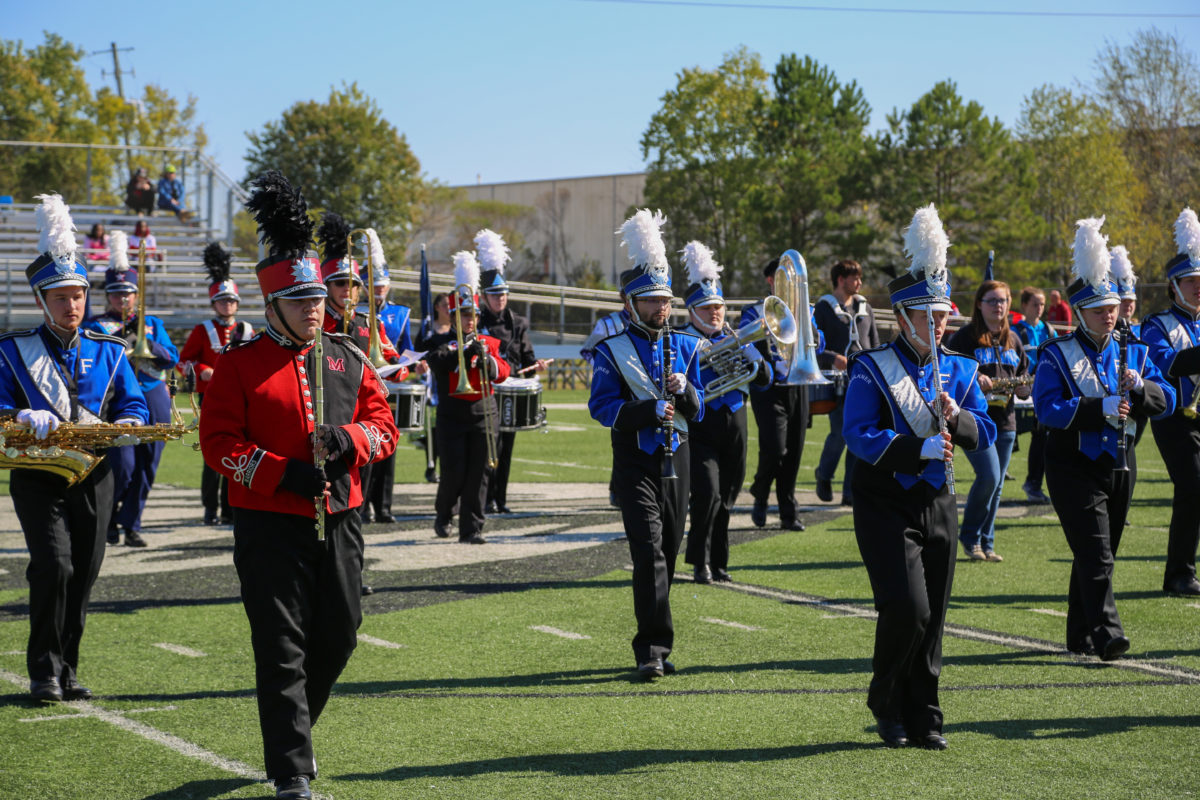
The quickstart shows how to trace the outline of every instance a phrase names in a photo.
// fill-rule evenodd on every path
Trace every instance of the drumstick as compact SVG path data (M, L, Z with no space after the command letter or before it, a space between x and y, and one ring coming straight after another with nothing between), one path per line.
M522 374L529 371L537 368L538 364L534 364L517 370L517 374ZM555 358L545 359L545 363L547 366L555 361Z

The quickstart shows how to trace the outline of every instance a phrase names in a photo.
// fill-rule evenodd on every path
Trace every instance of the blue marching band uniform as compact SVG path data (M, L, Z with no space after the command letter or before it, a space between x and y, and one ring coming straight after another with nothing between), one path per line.
M634 222L649 219L649 211L640 211L625 226L630 254L636 265L624 287L631 314L629 328L595 345L589 410L593 418L611 430L614 492L620 509L633 564L633 591L637 633L631 641L639 673L648 680L675 671L667 657L674 647L674 630L669 601L678 551L682 541L690 485L689 424L703 419L705 401L697 362L702 341L695 336L655 325L638 315L638 300L648 298L667 298L672 297L670 273L663 248L638 246ZM678 392L664 391L667 375L683 375L683 384ZM672 422L663 423L664 409L669 404L675 408ZM663 477L668 464L673 466L675 478ZM654 255L649 258L637 258L646 249ZM657 227L646 238L657 238Z
M935 408L937 383L958 408L946 424L952 444L970 451L990 447L997 433L977 381L978 363L972 358L950 352L937 343L937 370L927 343L926 315L950 311L949 286L944 277L944 248L940 272L926 259L915 257L910 271L888 284L892 306L900 320L901 335L887 345L852 355L844 412L844 439L858 460L852 477L854 533L870 580L878 616L867 704L877 720L879 735L888 746L914 745L944 750L943 715L938 700L943 627L954 574L958 525L956 503L947 479L944 440ZM931 221L941 233L935 210ZM925 313L913 321L914 311Z
M1138 415L1157 419L1170 414L1175 404L1175 392L1152 361L1145 343L1118 340L1113 334L1120 297L1105 264L1091 264L1088 253L1105 252L1099 226L1102 220L1080 220L1073 269L1077 278L1067 292L1080 323L1072 333L1049 340L1040 347L1033 393L1038 420L1049 429L1045 454L1047 486L1073 556L1068 598L1066 647L1076 653L1095 653L1107 661L1122 656L1130 646L1117 613L1113 592L1113 569L1136 479L1135 439ZM1123 425L1118 415L1121 391L1118 367L1123 346L1128 370L1137 377L1129 393L1131 413ZM1094 309L1108 309L1111 318L1105 328L1091 329L1084 313ZM1125 448L1128 470L1117 469L1120 449Z
M42 253L25 271L46 320L35 329L0 335L0 416L11 416L31 426L40 438L63 423L90 425L102 422L141 425L150 417L142 391L125 354L125 341L79 327L87 306L88 270L76 256L69 210L57 195L43 196L38 215L43 232ZM26 652L32 695L37 700L87 699L92 693L77 680L79 651L90 593L103 561L106 532L114 501L114 476L104 459L84 478L70 487L65 478L39 469L13 468L9 492L31 556L26 575L30 588L30 635ZM58 316L58 299L76 293L76 309L65 316Z
M165 443L160 441L109 449L108 456L116 484L113 516L107 532L108 544L118 544L121 529L125 530L125 545L141 547L146 544L140 534L142 514L154 480ZM165 377L178 364L179 354L169 335L165 325L157 316L145 315L146 336L154 358L134 363L138 382L149 410L151 424L170 423L172 398ZM137 336L136 322L110 307L104 313L84 323L88 329L123 340L131 349ZM105 275L105 294L138 292L138 270L110 268Z

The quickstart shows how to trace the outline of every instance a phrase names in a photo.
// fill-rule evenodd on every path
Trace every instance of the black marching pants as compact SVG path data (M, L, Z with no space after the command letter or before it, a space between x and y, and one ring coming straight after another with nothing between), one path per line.
M673 458L677 478L673 480L662 479L662 451L650 456L632 444L633 438L613 432L615 488L633 564L633 592L637 632L632 642L636 662L640 664L655 658L665 658L672 650L674 636L669 597L677 557L683 536L690 480L689 443L683 436Z
M482 426L464 425L442 420L437 427L438 449L441 462L441 471L435 503L435 511L438 521L448 523L458 505L460 540L468 539L482 531L485 519L484 510L490 474L486 464L487 456L486 434Z
M750 396L752 408L758 425L759 448L757 470L750 490L755 502L766 504L773 484L775 485L780 518L785 526L795 521L797 504L795 488L808 422L808 400L806 387L776 385L760 391L751 391Z
M108 460L103 459L87 478L69 489L64 478L42 470L14 469L11 474L10 493L31 557L26 576L30 589L30 634L27 649L27 669L31 680L58 679L63 682L76 677L80 647L91 589L99 573L105 553L105 536L114 501L114 483Z
M954 575L958 521L956 503L945 485L938 490L921 481L907 491L889 474L861 460L856 464L852 480L854 501L853 512L856 539L869 576L878 615L872 665L874 669L866 703L877 717L902 722L912 738L942 731L943 717L938 698L944 623Z
M234 561L241 584L241 595L250 625L256 672L256 689L267 777L275 781L301 775L316 776L311 730L326 704L332 688L356 646L356 633L362 619L360 609L363 544L357 508L327 517L325 542L318 542L313 519L294 515L239 508L234 521Z
M497 437L497 465L496 469L489 479L488 502L494 502L499 506L507 506L507 490L516 435L516 431L499 431Z
M1154 439L1161 453L1174 486L1172 513L1169 529L1164 580L1164 590L1177 581L1186 581L1196 577L1195 560L1200 537L1200 425L1177 412L1169 418L1151 423Z
M744 405L735 412L726 407L706 409L703 421L690 423L689 443L691 468L690 519L685 561L696 566L708 564L715 569L727 569L729 561L729 518L744 480L747 445L747 415Z
M1123 532L1136 477L1135 450L1131 447L1128 452L1129 472L1113 472L1114 459L1106 454L1094 462L1076 451L1064 452L1051 438L1046 454L1046 478L1050 496L1073 556L1068 598L1067 647L1073 650L1084 650L1089 642L1100 653L1110 639L1124 635L1113 594L1114 562Z
M397 447L386 459L360 467L360 478L362 483L363 503L359 510L364 513L369 512L373 507L375 517L391 515ZM399 428L398 403L395 395L389 395L389 402L393 418ZM405 436L401 432L398 436Z

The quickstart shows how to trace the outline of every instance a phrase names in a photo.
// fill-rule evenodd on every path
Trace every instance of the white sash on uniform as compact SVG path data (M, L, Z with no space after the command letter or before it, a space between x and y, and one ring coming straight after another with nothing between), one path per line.
M870 358L876 366L886 382L888 391L909 427L917 437L926 438L936 435L940 432L940 426L929 403L925 401L916 384L894 350L890 347L879 351L867 351L864 357Z
M635 398L642 400L664 400L661 388L655 384L646 371L642 360L629 336L615 336L605 341L613 355L616 366ZM681 413L672 418L674 427L677 431L686 433L688 429L687 420ZM670 343L668 339L663 345L669 347Z
M1057 344L1066 362L1073 381L1079 389L1083 396L1091 398L1103 398L1111 395L1108 389L1101 381L1093 363L1085 353L1077 340L1070 336ZM1126 435L1136 435L1137 422L1131 417L1126 419ZM1117 414L1105 416L1106 423L1115 429L1120 429L1121 424Z

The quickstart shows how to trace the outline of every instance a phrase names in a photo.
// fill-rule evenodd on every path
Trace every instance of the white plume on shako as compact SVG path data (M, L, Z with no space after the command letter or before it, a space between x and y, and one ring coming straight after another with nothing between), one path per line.
M509 248L500 234L487 228L478 231L474 239L480 265L484 270L495 270L503 275L506 264L511 260Z
M1136 285L1137 277L1125 246L1117 245L1110 249L1110 271L1114 279L1119 285L1131 289Z
M365 248L370 260L373 275L377 276L381 276L387 263L380 239L374 228L368 228L364 230Z
M1083 281L1097 291L1103 291L1108 281L1111 257L1107 247L1108 237L1099 231L1105 220L1105 216L1078 220L1073 248L1072 273L1074 277Z
M109 236L110 258L110 267L119 272L127 271L130 267L128 257L128 234L124 231L119 230L112 232Z
M685 266L687 270L689 283L695 284L710 285L714 284L723 270L723 266L717 263L710 248L698 241L693 240L687 243L681 252Z
M1192 263L1200 263L1200 222L1195 211L1187 206L1180 214L1174 225L1175 240L1179 253L1187 253Z
M932 286L942 288L947 284L948 276L946 267L948 250L950 242L941 222L935 205L931 204L918 209L904 235L904 249L911 261L908 271L915 276L923 271L927 282Z
M59 194L44 194L34 197L42 203L36 210L35 217L37 226L40 232L39 241L39 248L41 252L49 254L60 267L66 266L73 267L77 245L74 232L76 229L69 212L69 208Z
M615 232L621 235L629 258L635 266L643 266L646 272L652 273L665 282L670 269L661 231L667 220L661 211L652 212L648 209L641 209L623 223L620 229Z
M452 259L454 266L455 283L457 287L464 285L469 286L472 294L477 291L480 278L480 266L474 253L470 251L460 251L453 254Z

